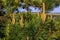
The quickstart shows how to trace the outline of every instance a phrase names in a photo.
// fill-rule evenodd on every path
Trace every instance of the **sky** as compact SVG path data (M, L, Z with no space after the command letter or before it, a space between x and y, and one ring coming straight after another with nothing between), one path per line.
M30 6L28 7L31 12L40 12L42 10L37 7L31 6ZM24 8L24 10L22 7L18 7L18 11L21 12L27 12L27 9Z
M57 7L52 10L54 11L49 11L53 13L57 12L55 13L60 13L60 6Z
M31 11L32 12L41 12L42 10L37 7L30 6L29 8ZM55 8L51 11L49 12L56 13L60 13L60 6L59 6ZM27 10L22 8L23 7L19 7L18 10L20 12L27 12Z

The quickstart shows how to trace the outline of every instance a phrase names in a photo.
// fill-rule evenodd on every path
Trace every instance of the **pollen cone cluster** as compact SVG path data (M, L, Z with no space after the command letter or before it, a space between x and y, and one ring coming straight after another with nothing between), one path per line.
M20 19L21 17L20 21L19 19L20 25L23 29L24 22L23 24L23 16L21 14Z
M44 13L41 14L42 22L44 23L46 19L46 14Z
M12 14L12 24L15 24L15 14Z

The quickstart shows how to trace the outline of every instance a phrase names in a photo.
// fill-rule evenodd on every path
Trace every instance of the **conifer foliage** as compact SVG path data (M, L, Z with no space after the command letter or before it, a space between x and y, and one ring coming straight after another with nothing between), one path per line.
M44 22L44 24L42 23L42 20L41 20L41 15L39 16L37 14L31 14L32 13L14 14L15 17L14 19L15 19L15 23L14 24L12 23L12 16L10 14L7 14L5 16L2 17L3 19L0 19L1 20L1 22L0 22L0 27L2 28L0 29L1 31L0 31L0 38L1 40L56 40L56 39L59 39L60 36L60 30L59 30L60 28L59 28L59 22L57 22L50 19L50 17L47 18L46 21ZM23 22L23 28L22 25L21 25L19 20L21 20L21 15L23 19L22 22ZM3 27L3 30L2 27ZM4 20L2 21L2 20ZM8 16L9 15L9 16ZM7 19L8 18L8 19ZM3 22L4 21L4 22Z

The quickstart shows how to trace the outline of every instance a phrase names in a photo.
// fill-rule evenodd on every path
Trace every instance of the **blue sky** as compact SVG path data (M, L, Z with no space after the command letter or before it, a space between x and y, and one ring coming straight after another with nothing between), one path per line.
M30 6L28 7L31 12L40 12L42 10L37 7L31 6ZM27 9L24 8L24 10L22 7L18 7L18 11L21 12L27 12Z
M60 6L57 7L53 9L54 10L50 12L54 12L52 13L56 12L60 13Z
M31 11L32 12L38 12L43 11L37 7L30 6L29 8ZM60 6L59 6L55 8L51 11L49 12L56 13L54 12L59 13L60 13ZM22 8L23 7L19 7L18 10L20 12L27 12L27 10Z

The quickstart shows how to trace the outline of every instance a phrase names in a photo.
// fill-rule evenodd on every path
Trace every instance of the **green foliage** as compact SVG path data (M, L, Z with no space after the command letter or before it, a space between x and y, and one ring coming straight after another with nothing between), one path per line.
M26 40L28 36L30 40L33 40L34 39L34 40L60 40L60 25L59 25L59 22L57 22L50 19L50 17L47 17L47 18L44 24L43 25L41 20L41 16L38 17L38 15L37 14L25 13L25 14L23 13L23 14L15 14L15 19L16 20L14 25L11 23L12 20L11 19L12 19L12 16L10 16L10 14L7 14L5 16L2 17L4 18L3 20L4 20L4 22L2 21L0 22L0 27L5 26L3 27L4 28L4 30L0 31L1 32L5 33L3 35L5 35L5 36L3 36L3 38L1 38L1 35L0 38L1 40ZM23 15L23 19L24 19L23 21L24 21L24 25L23 28L21 27L20 23L19 23L20 17L21 15ZM39 32L39 34L36 36L36 34ZM39 29L41 29L40 32L39 32ZM3 23L1 24L1 23ZM3 25L1 26L1 25ZM41 27L43 27L41 28ZM9 16L8 15L9 15ZM1 20L1 19L0 19ZM1 30L1 29L0 29ZM1 33L0 34L1 34Z

